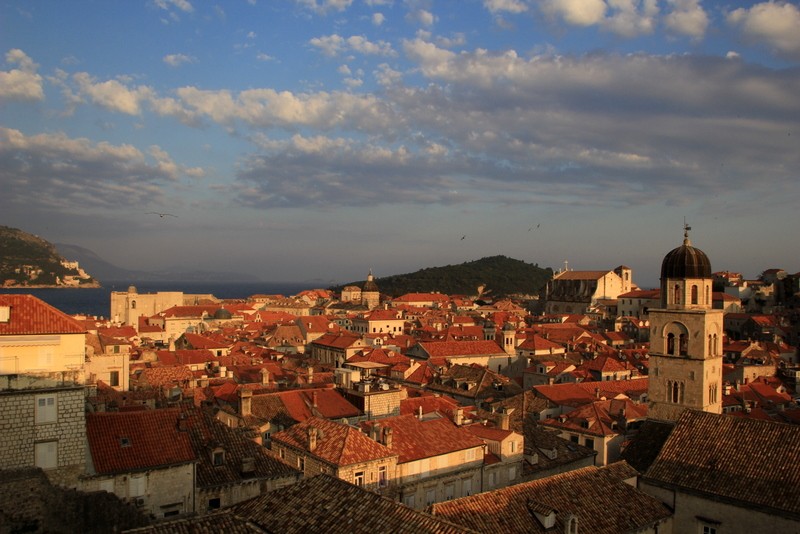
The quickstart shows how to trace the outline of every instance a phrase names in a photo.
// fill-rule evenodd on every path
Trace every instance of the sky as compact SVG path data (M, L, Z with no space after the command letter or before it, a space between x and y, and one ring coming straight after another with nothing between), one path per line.
M119 267L142 270L193 269L246 273L265 281L343 283L410 272L501 255L555 269L608 270L626 264L642 288L657 287L662 257L682 243L684 224L691 226L690 242L708 254L714 271L729 270L753 279L769 267L799 272L800 179L800 3L675 0L135 0L0 1L0 224L31 232L51 242L82 246Z

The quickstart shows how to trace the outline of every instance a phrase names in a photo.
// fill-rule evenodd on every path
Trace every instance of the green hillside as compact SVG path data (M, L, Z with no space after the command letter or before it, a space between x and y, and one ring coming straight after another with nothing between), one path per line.
M58 281L63 280L65 276L75 276L79 274L77 270L64 267L61 263L64 259L52 244L36 236L15 228L0 226L0 284L7 286L20 286L33 285L54 286L59 285ZM94 280L90 279L81 280L81 284L93 284Z
M408 293L421 292L438 292L448 294L460 294L474 296L480 293L490 298L496 298L518 294L536 295L553 276L552 268L541 268L537 265L503 256L494 256L460 264L426 268L413 273L389 276L375 279L381 293L394 297ZM364 281L358 281L347 285L362 285Z

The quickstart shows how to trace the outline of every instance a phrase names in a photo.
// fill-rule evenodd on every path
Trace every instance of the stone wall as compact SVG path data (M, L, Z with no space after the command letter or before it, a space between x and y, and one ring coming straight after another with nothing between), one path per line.
M56 464L47 474L55 481L60 484L71 486L75 484L75 475L85 463L86 454L85 411L85 393L83 387L69 387L47 389L7 391L0 392L0 411L3 415L0 425L0 468L4 469L36 466L36 444L53 442L57 459ZM54 397L57 416L54 422L36 422L36 407L37 399L43 397Z

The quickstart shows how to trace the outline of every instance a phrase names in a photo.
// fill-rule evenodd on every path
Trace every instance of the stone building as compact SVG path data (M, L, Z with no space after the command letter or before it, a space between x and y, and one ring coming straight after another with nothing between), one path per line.
M0 411L3 415L0 436L0 469L34 467L41 467L54 483L74 487L85 464L85 375L84 370L86 330L79 322L35 297L22 294L0 295Z
M722 413L723 333L723 312L712 308L712 285L713 279L710 261L704 252L692 246L689 240L687 226L682 245L669 252L663 260L661 271L661 307L649 310L650 323L649 382L649 417L662 420L677 420L683 410L688 408L715 413Z
M624 266L620 266L613 270L607 271L575 271L566 269L554 274L553 279L547 282L545 314L587 314L595 311L599 302L605 300L615 300L622 294L630 292L635 286L632 281L632 270Z

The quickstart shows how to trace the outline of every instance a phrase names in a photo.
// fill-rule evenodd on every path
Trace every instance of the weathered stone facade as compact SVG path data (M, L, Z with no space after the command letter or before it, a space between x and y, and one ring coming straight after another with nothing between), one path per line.
M80 386L67 386L60 388L50 388L0 391L0 412L3 416L0 426L0 468L5 469L37 466L42 468L54 482L73 487L77 481L75 475L82 470L85 463L85 388Z

